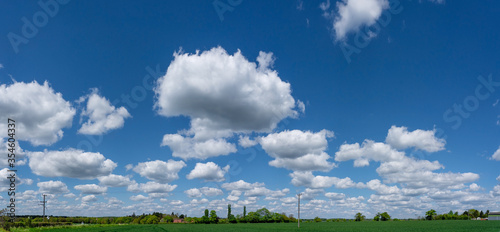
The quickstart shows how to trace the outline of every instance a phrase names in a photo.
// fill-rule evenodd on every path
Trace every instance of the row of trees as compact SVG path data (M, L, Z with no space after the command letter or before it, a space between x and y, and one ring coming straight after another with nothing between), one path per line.
M471 209L467 211L465 211L461 214L458 213L460 212L454 212L451 210L446 214L440 214L438 215L435 210L432 209L426 212L426 220L464 220L482 218L487 218L489 214L489 210L485 211L487 212L485 214L482 210L480 211L479 211L475 209Z
M232 213L231 209L231 205L229 203L227 218L223 219L217 216L216 210L211 210L205 209L203 217L197 218L196 217L190 218L186 218L186 222L191 223L202 223L206 224L227 223L267 223L282 222L286 223L291 222L297 222L297 219L294 218L293 215L288 216L284 213L278 213L270 212L267 208L262 208L254 212L249 212L247 215L246 206L244 206L243 214L241 215L239 214L235 216Z
M376 214L376 216L372 219L375 221L387 221L391 220L391 216L386 212L380 213L380 212ZM359 212L355 215L355 221L364 221L366 218L366 216Z

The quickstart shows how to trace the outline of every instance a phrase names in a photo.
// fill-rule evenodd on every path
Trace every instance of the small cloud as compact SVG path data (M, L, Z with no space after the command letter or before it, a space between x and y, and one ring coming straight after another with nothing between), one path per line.
M491 159L493 160L500 161L500 147L499 147L492 156Z
M500 99L498 99L494 102L496 103L493 103L493 107L494 107L499 103Z
M328 0L326 2L322 2L319 6L321 10L325 11L329 9L330 7L330 1Z
M431 2L439 4L445 4L445 0L428 0Z
M298 100L297 102L297 106L301 113L305 113L305 105L302 101Z
M4 68L3 64L0 64L0 69L3 69Z
M300 11L304 10L303 3L303 1L302 0L298 0L297 2L296 9Z

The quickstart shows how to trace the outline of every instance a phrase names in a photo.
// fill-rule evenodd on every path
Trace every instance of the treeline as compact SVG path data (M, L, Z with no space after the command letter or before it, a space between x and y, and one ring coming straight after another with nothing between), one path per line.
M471 209L467 211L465 211L461 214L458 213L460 212L454 212L451 210L446 214L437 214L435 210L432 209L428 211L427 210L425 219L428 220L461 220L478 219L488 218L489 213L488 209L484 214L483 210L479 211L475 209Z
M292 215L287 216L285 213L278 213L270 212L267 208L262 208L254 212L248 212L248 215L246 209L244 205L243 214L239 214L235 216L231 213L231 205L228 205L228 213L226 218L222 218L218 216L215 210L211 210L205 209L204 216L200 217L185 217L185 223L207 224L235 223L281 223L298 222Z
M292 215L287 216L285 213L274 213L265 208L260 209L254 212L246 212L246 206L244 207L243 214L239 214L235 216L231 213L231 205L228 205L228 214L226 218L219 217L215 210L211 210L205 209L203 217L188 217L187 215L175 213L167 214L156 212L149 214L136 215L134 214L122 217L71 217L61 216L63 217L53 216L43 217L32 215L18 216L13 223L10 218L5 216L1 217L0 222L3 228L8 230L12 227L16 227L20 228L24 227L29 228L35 227L54 226L81 224L156 224L179 223L214 224L239 223L281 223L298 222Z
M150 224L169 223L173 223L175 219L183 219L186 215L173 214L163 214L159 212L154 212L150 214L135 215L135 213L131 215L122 217L76 217L56 216L40 217L42 216L30 215L20 216L16 217L15 221L10 221L10 217L4 216L0 218L1 227L8 230L12 227L24 228L23 227L29 228L51 226L58 226L80 224Z

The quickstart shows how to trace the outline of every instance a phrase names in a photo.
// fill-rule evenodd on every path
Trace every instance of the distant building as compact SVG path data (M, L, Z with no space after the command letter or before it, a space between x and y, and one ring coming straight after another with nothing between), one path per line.
M500 220L500 212L490 212L488 216L488 220Z
M184 223L184 220L182 219L175 219L174 218L173 223Z

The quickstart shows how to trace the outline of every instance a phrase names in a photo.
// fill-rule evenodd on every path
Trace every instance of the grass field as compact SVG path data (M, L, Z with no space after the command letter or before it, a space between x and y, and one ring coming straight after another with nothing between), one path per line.
M402 231L407 232L500 232L500 221L411 221L379 222L368 221L364 222L312 223L302 223L299 231L296 224L289 223L285 224L212 224L205 225L201 224L170 224L148 225L124 225L98 226L92 226L84 227L78 226L69 228L17 229L11 230L15 232L52 231L57 232L68 232L72 231L83 232L116 232L120 231L129 232L158 232L162 231L175 232L192 232L196 231L211 232L220 232L224 231L239 232L271 231L283 232L287 231L320 232L325 231L348 232L398 232Z

